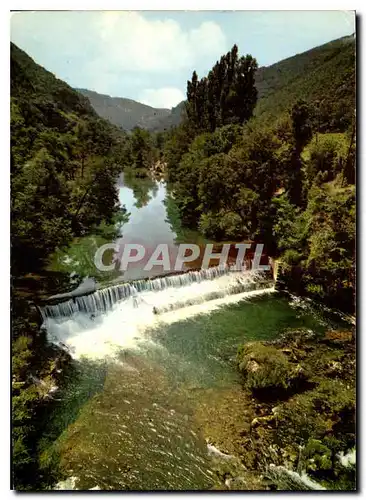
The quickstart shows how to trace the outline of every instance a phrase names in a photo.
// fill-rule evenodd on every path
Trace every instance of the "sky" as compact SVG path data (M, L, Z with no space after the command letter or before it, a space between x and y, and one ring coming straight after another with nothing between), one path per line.
M250 54L256 58L259 66L267 66L278 61L340 37L354 33L355 29L354 13L349 11L180 11L130 11L37 11L33 12L14 12L11 17L11 40L42 66L73 87L84 88L115 97L127 97L155 107L172 108L185 98L187 80L191 78L193 70L197 71L199 78L205 76L219 58L237 44L241 55Z

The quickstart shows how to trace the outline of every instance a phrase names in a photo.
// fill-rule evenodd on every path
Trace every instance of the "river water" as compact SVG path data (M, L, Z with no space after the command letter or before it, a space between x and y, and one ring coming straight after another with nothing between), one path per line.
M121 292L121 284L110 287L63 306L57 303L44 311L44 325L50 340L67 348L73 358L73 374L63 390L58 394L54 412L46 426L43 460L52 463L52 457L57 456L64 480L57 485L57 489L148 490L186 490L211 489L218 485L213 470L212 445L218 445L214 437L218 433L224 436L236 431L225 427L225 412L231 413L240 401L241 387L234 361L238 345L251 340L265 340L275 338L286 328L306 327L320 332L327 328L327 322L307 310L296 307L274 291L273 284L254 271L243 273L231 273L211 269L209 273L189 273L183 278L152 280L153 285L144 287L131 293ZM172 246L181 236L174 232L175 222L169 219L166 210L166 190L163 183L132 179L127 186L122 177L119 184L119 197L130 215L118 240L153 245L165 242ZM124 281L144 277L137 267L123 277ZM222 452L231 453L230 441ZM229 408L220 406L222 401L229 401ZM71 257L67 262L72 270L73 262Z

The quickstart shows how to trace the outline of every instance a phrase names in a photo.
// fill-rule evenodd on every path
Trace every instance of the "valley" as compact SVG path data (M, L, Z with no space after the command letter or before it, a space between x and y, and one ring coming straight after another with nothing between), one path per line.
M206 76L193 71L187 86L187 99L172 109L150 107L136 101L71 87L42 67L12 42L11 47L12 412L13 487L20 491L81 490L157 491L230 490L353 490L356 486L355 368L356 186L355 38L349 35L267 67L259 67L254 55L240 55L237 44L220 57ZM171 272L162 265L145 266L136 257L129 267L120 266L125 244L146 247L146 261L158 245L166 245L168 258L175 261L180 244L235 246L247 242L261 247L269 271L254 269L254 253L236 269L216 264L205 269L198 257ZM110 245L100 258L104 266L95 266L95 256L102 245Z

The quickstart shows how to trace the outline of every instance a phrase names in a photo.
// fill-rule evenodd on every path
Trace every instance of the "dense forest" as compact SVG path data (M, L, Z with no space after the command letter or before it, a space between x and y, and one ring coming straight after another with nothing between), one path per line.
M350 312L354 312L355 260L355 45L354 37L347 37L281 63L285 75L279 77L291 83L292 93L276 87L276 67L271 67L270 91L258 88L257 63L251 56L239 57L237 46L219 60L208 75L199 80L195 71L187 85L186 117L180 126L167 134L164 149L164 157L168 167L168 181L175 196L183 223L197 228L208 237L219 241L244 239L264 243L268 254L280 258L285 280L290 281L297 291L325 301L330 305ZM304 68L304 57L309 67Z
M281 262L281 283L288 288L353 314L355 291L355 183L356 179L355 64L355 42L353 37L347 37L266 68L259 68L252 55L240 56L237 45L219 59L208 74L200 78L195 71L187 85L187 96L181 124L167 131L154 133L136 127L127 133L98 116L86 98L37 64L15 45L11 44L11 140L12 322L13 480L17 490L42 489L54 481L50 469L39 460L42 429L50 404L49 393L55 385L61 367L68 362L68 355L46 342L37 314L22 286L23 279L38 278L52 252L69 244L74 238L104 228L128 217L119 203L115 187L117 177L122 170L136 178L148 178L153 171L164 172L169 190L173 194L181 226L198 230L206 237L219 242L248 240L264 243L266 252Z
M74 235L82 234L92 225L111 218L117 209L117 196L115 190L115 180L118 169L116 162L116 150L122 148L125 138L119 130L97 116L87 100L74 91L67 85L34 63L24 52L12 44L11 51L11 124L12 198L12 231L13 239L12 254L13 272L34 271L54 248L68 243ZM103 203L96 191L102 189L104 199Z

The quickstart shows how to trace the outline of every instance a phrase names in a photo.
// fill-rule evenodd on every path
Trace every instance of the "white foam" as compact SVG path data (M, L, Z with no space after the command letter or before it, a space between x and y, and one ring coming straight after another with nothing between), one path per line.
M115 356L122 348L137 348L143 343L151 342L147 331L162 324L169 324L187 319L199 314L208 314L220 307L259 295L274 292L274 287L258 290L248 291L231 295L236 289L238 278L247 283L248 288L255 286L257 275L253 272L244 273L233 273L219 277L213 280L204 281L177 288L169 288L159 291L146 291L116 304L111 311L93 318L84 313L78 312L67 318L47 318L44 323L50 341L67 348L74 358L87 357L93 359L101 359ZM155 315L153 311L166 308L167 304L181 308ZM205 297L211 297L212 293L222 296L216 299L205 301Z
M338 455L341 465L347 468L356 464L356 449L354 448L351 450L346 454L342 453L341 451Z
M189 307L183 308L177 311L171 311L166 313L161 316L160 321L161 323L168 324L185 320L198 315L205 314L209 314L212 312L228 305L238 303L259 296L274 293L275 289L274 286L259 290L254 290L209 301L201 304L193 305Z
M209 443L207 443L207 448L209 456L210 455L218 456L219 457L227 460L229 459L236 458L232 455L221 452L218 448L213 445Z
M62 481L58 482L53 489L56 490L64 490L68 491L73 490L77 490L76 486L75 488L76 481L79 479L76 477L72 476Z

